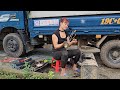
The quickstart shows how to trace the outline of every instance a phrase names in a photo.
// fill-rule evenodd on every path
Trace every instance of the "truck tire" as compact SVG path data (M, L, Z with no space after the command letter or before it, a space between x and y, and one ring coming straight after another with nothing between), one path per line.
M106 66L113 68L120 68L120 40L112 40L110 41L109 41L102 46L100 54L101 59Z
M13 57L17 57L21 56L24 52L24 46L19 34L15 33L11 33L7 35L6 35L4 39L3 40L3 47L5 52L9 55Z

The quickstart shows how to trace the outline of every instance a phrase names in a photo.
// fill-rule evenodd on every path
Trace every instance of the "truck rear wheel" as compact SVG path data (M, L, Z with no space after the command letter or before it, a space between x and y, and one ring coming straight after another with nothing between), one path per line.
M102 46L100 55L101 57L101 61L102 59L103 63L109 67L114 68L120 68L120 40L113 40L109 41Z
M20 34L15 33L11 33L7 35L6 35L4 39L3 40L3 47L5 52L9 55L14 57L18 57L22 55L24 52L24 46L22 41L19 35Z

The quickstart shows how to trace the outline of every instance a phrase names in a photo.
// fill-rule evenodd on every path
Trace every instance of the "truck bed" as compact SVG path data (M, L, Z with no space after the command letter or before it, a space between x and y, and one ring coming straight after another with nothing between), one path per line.
M113 13L112 11L110 15L110 11L108 15L107 12L104 12L104 14L100 15L87 15L83 16L85 15L79 16L70 16L66 18L70 21L69 27L75 30L77 30L76 34L79 35L95 35L99 34L104 35L117 35L115 34L119 35L120 33L120 13L115 12L118 14L113 14ZM34 37L38 35L52 35L53 32L58 29L59 25L60 17L50 17L48 18L29 18L29 29L31 33L30 33L32 38L33 37ZM71 15L72 15L73 11L72 13L70 12L72 14L68 14ZM98 12L93 12L96 13ZM68 15L67 13L65 14ZM61 15L63 15L62 13Z

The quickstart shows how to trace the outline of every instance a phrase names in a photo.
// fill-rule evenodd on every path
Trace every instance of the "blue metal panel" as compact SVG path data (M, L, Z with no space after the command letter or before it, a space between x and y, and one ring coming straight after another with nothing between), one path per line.
M24 29L25 28L24 23L24 12L22 11L0 11L0 30L5 27L14 27L18 29Z
M110 15L97 15L91 16L93 15L89 16L75 16L67 17L70 22L69 27L71 27L73 29L77 30L77 35L88 35L92 34L93 35L100 34L104 35L113 34L120 34L120 14L112 14ZM55 20L57 19L59 22L60 18L59 17L57 18L39 18L29 19L29 29L31 37L34 37L40 34L47 35L52 35L53 32L57 29L59 25L58 23L54 23L54 19ZM51 21L48 20L53 20L53 22L51 25ZM37 20L37 24L36 22Z
M74 29L77 30L77 34L79 35L82 34L86 35L87 34L93 34L91 35L96 34L94 35L99 34L105 34L103 35L108 34L120 34L120 14L116 14L112 15L100 15L88 16L74 17L70 18L72 17L69 18L70 24L69 26Z
M40 18L41 19L35 18L34 19L30 19L28 20L28 24L30 35L30 37L34 37L38 35L52 35L52 34L56 29L57 31L57 29L59 26L59 19L61 18L49 18L45 19L47 18L42 19ZM56 26L55 24L49 25L43 26L45 25L41 26L35 26L35 21L40 21L41 20L55 20L56 21L57 19Z

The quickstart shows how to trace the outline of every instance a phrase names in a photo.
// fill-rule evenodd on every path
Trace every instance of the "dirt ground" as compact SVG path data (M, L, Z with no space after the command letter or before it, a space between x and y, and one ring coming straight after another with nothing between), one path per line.
M102 79L120 79L120 69L113 69L108 67L103 64L100 58L100 57L99 53L96 53L95 55L99 68L98 66L99 72L99 78Z
M98 79L120 79L120 69L113 69L108 67L103 64L100 58L99 53L99 52L95 53L94 53L96 60L98 64ZM42 59L40 60L51 58L51 50L44 49L42 48L38 48L40 49L36 49L31 52L30 52L23 56L24 57L29 57L33 59L34 60L38 60ZM9 57L3 50L1 46L0 49L0 60L4 59L5 57ZM70 70L68 70L69 74L70 74L73 72Z

